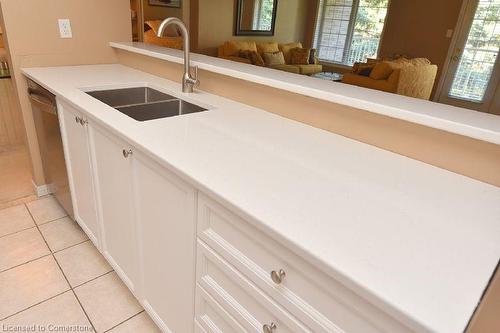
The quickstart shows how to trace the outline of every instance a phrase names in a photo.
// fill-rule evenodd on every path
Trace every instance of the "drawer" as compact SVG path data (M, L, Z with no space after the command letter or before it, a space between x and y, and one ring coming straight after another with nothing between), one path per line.
M288 333L310 333L311 331L271 299L250 281L230 265L203 242L198 241L197 272L198 293L202 296L204 290L225 312L224 318L234 318L242 328L234 332L246 332L259 333L266 332L263 325L276 325L276 329L271 332Z
M311 331L318 332L374 333L389 332L410 332L412 331L338 282L302 259L248 222L237 216L218 203L204 195L200 195L198 203L198 237L211 247L219 255L279 304L307 326ZM271 277L271 272L278 272L284 270L285 275L278 284Z
M228 333L241 333L246 332L237 321L224 310L201 286L197 285L196 290L195 317L195 332L197 328L200 332L207 333L217 333L221 332Z
M198 322L198 321L195 320L194 332L197 333L207 333Z

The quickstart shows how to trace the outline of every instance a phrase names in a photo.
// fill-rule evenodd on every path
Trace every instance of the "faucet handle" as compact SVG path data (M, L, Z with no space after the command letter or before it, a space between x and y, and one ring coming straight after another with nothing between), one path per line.
M194 75L193 79L194 83L195 86L199 86L200 82L198 78L198 69L199 69L197 65L195 66L194 67Z

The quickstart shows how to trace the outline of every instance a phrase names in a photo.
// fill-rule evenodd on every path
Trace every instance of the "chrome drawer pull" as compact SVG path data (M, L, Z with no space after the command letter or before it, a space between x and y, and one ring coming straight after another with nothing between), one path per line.
M77 116L75 116L75 122L77 123L81 123L81 118Z
M122 152L124 157L126 158L130 157L128 156L133 154L133 151L130 149L127 150L125 149L124 148Z
M285 271L282 269L280 269L279 272L277 272L273 270L271 273L271 279L277 284L281 284L286 275Z
M271 323L270 325L265 324L264 326L263 324L263 333L271 333L275 332L276 328L277 330L277 325L275 323Z

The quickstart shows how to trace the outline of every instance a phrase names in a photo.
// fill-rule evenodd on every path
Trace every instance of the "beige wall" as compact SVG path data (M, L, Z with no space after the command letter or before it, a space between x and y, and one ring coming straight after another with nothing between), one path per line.
M181 8L154 6L149 5L149 0L143 0L143 9L144 21L151 20L160 19L164 19L168 17L177 17L183 20L183 11L181 6Z
M109 41L131 41L130 5L129 0L43 0L0 0L6 38L7 49L10 54L12 63L11 68L22 111L33 168L33 178L36 185L41 185L45 182L41 165L40 155L30 106L26 91L26 81L20 72L20 67L51 66L116 62L116 56L108 45ZM73 35L73 39L59 39L57 18L70 18Z
M305 42L306 36L309 0L294 0L278 1L275 32L274 36L233 36L234 30L235 0L197 0L198 13L197 16L198 35L197 52L215 56L217 53L217 47L227 40L237 40L275 41L283 43L297 41Z
M392 56L395 54L403 54L412 57L425 57L438 66L438 73L435 88L443 69L449 47L452 39L445 36L448 29L455 29L462 3L462 0L391 0L382 41L380 47L379 56L384 57Z

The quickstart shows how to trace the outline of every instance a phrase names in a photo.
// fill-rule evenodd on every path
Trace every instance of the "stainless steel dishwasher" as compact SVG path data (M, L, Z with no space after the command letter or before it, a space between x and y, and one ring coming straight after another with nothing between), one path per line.
M56 199L71 217L74 218L70 189L69 188L68 178L60 129L55 95L31 80L28 80L28 93L31 104L43 166L46 181L49 192L53 194Z

